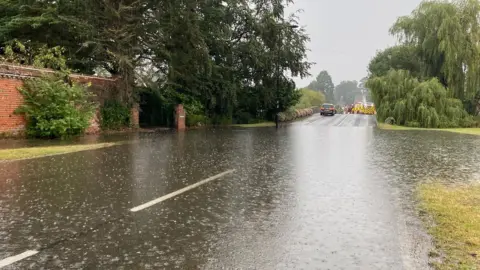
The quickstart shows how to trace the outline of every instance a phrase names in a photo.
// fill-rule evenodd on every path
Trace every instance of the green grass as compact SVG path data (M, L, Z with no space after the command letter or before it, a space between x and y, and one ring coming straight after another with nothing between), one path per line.
M236 124L231 126L236 127L249 128L262 127L270 127L275 126L275 123L273 122L260 122L262 123L248 124Z
M450 186L439 184L425 184L420 186L418 194L421 201L421 209L425 211L432 220L429 225L429 231L434 239L435 245L439 252L435 251L431 254L439 254L441 257L441 262L434 263L435 269L480 269L480 185L468 186Z
M480 128L454 128L452 129L442 129L442 131L445 131L458 133L465 134L476 135L480 135Z
M380 129L385 130L426 130L422 128L416 128L401 126L393 125L382 123L377 123L377 127Z
M8 149L4 149L0 150L0 161L6 161L36 158L46 156L56 155L69 153L97 149L109 147L121 144L122 143L99 143L95 144L72 145L62 146L35 147L24 148Z
M479 135L480 135L480 128L443 128L445 129L437 128L418 128L401 126L385 124L383 123L377 123L377 127L380 129L385 130L429 130L442 131L458 133L462 134Z

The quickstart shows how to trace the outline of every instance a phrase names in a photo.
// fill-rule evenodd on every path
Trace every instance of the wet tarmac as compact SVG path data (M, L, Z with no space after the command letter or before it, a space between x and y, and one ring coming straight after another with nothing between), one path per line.
M430 243L414 208L413 190L420 181L452 181L463 182L479 180L480 137L443 132L425 131L384 131L375 129L375 117L360 115L337 115L333 117L317 116L279 128L194 130L184 133L169 132L116 136L113 140L128 139L133 143L103 149L0 164L0 261L30 250L39 252L8 265L5 269L427 269ZM190 186L189 190L136 212L129 211L133 208ZM200 185L194 185L220 173L226 174Z

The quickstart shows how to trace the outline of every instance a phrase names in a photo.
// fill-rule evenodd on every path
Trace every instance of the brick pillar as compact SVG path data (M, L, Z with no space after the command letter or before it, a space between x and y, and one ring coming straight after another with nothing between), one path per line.
M185 120L185 113L184 108L182 104L178 104L175 109L175 115L176 129L180 131L182 131L186 129Z
M138 104L135 104L131 109L130 113L131 115L131 124L132 128L139 128L139 109Z
M97 108L97 109L93 117L90 121L90 126L85 130L85 134L96 134L100 132L100 109Z

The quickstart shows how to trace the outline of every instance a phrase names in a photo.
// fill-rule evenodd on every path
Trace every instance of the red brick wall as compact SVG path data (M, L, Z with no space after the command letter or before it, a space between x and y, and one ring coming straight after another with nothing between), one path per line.
M4 63L0 63L0 134L14 134L25 130L25 120L23 116L14 114L14 112L23 101L23 96L19 93L18 88L22 86L23 80L27 78L38 77L43 74L54 72L47 69L40 69L32 67L13 65ZM109 97L111 90L115 91L117 80L116 78L106 78L76 74L72 74L71 78L76 81L83 83L92 83L91 89L97 96L97 100L100 104ZM98 110L97 113L91 121L91 126L87 129L86 133L96 133L100 130L99 123ZM132 124L138 127L138 110L136 108L132 110Z
M25 126L25 120L23 116L14 114L14 112L18 106L22 104L23 100L22 96L17 89L19 87L23 84L23 81L19 79L9 78L0 78L0 133L8 132L9 133L13 133L24 130Z

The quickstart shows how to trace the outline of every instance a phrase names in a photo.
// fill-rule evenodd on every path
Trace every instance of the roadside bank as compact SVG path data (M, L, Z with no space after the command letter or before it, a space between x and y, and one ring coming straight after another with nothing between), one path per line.
M421 184L418 190L418 197L420 201L420 209L425 218L429 232L433 236L436 250L430 252L430 256L432 260L432 265L437 269L480 269L480 184L453 186L435 183L436 184Z
M377 123L377 128L384 130L417 130L415 131L422 130L426 130L441 131L458 133L463 134L476 135L480 135L480 128L443 128L445 129L439 128L420 128L401 126L387 124L381 123Z

